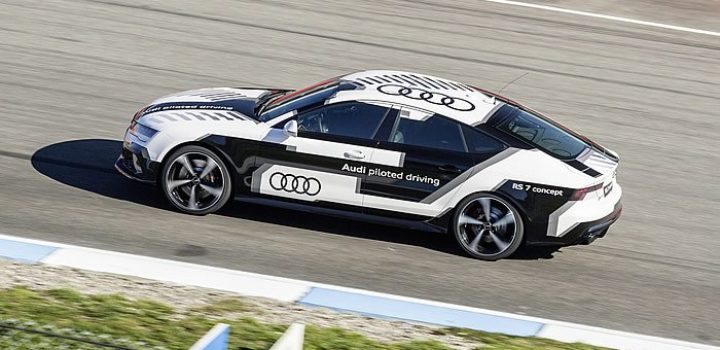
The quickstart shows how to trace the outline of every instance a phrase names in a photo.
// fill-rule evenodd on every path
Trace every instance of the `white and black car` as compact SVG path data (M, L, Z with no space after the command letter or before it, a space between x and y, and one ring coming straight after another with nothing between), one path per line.
M462 248L476 258L493 260L509 256L522 244L539 245L588 243L604 234L621 213L621 189L615 180L618 157L614 152L513 101L469 85L445 79L408 72L376 70L360 72L338 77L298 90L239 88L212 88L188 91L160 98L137 112L128 128L116 169L130 178L159 185L170 202L182 212L201 215L217 211L232 198L249 196L280 204L313 208L319 212L342 213L402 223L413 222L452 233Z

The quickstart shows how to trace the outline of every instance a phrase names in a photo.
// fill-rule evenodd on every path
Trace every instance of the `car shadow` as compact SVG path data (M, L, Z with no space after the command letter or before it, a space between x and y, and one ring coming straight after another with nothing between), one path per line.
M135 203L170 210L170 205L165 203L161 198L155 195L156 189L151 186L142 184L129 179L119 174L113 167L122 147L122 141L99 139L82 139L62 142L46 146L38 150L32 155L31 161L32 167L42 174L61 183L105 196Z
M99 139L82 139L61 142L46 146L36 151L31 158L31 164L38 172L60 183L108 197L164 210L174 211L171 205L165 201L160 192L156 187L131 180L119 174L113 167L122 147L122 142L117 140ZM269 211L266 205L243 202L232 202L215 214L243 219L276 224L346 236L421 247L455 255L465 255L462 251L448 235L398 228L388 230L388 226L350 219L325 216L323 220L309 220L306 212L276 207ZM522 248L509 259L531 260L552 258L556 249L536 248Z

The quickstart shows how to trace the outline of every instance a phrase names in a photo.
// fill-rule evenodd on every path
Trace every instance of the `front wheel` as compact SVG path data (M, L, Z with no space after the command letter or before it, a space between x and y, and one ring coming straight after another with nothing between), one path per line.
M470 255L479 259L492 261L507 257L514 253L522 243L524 232L523 221L518 211L507 201L495 195L487 193L479 193L468 197L459 204L452 224L455 237L460 246Z
M183 212L196 215L204 215L217 211L225 205L231 196L231 176L225 164L216 154L204 147L192 145L182 147L169 155L163 167L161 179L161 186L166 197L174 207Z

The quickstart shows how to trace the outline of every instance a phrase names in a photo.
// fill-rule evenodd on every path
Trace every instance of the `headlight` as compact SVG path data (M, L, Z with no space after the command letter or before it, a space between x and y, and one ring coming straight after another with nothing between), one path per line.
M137 111L134 115L131 121L131 123L135 123L141 116L145 109L145 107L143 107L143 108Z
M148 127L139 123L139 120L146 108L144 107L137 112L136 112L131 121L128 131L132 134L136 136L143 141L147 141L155 135L158 131L154 129Z

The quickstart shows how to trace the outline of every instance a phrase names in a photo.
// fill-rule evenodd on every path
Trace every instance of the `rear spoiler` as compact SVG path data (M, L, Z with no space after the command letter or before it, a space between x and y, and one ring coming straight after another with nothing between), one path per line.
M619 162L619 155L615 152L609 149L608 149L592 140L586 136L584 135L579 135L582 140L586 142L593 148L602 153L607 157L616 162Z

